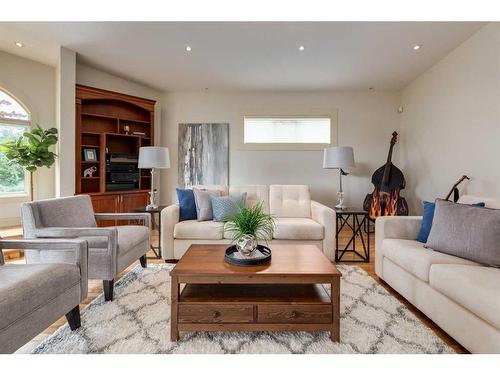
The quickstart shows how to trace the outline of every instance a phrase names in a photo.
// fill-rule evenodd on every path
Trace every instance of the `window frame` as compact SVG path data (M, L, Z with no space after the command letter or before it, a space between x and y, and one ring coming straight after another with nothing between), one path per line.
M0 91L4 93L10 97L14 100L25 110L28 115L28 120L16 120L0 116L0 126L23 126L28 132L32 125L32 119L33 117L31 112L25 104L17 97L7 90L0 86ZM15 198L29 198L31 194L30 192L31 180L31 174L24 170L24 192L0 192L0 200Z
M241 150L280 151L313 151L335 146L337 142L337 111L333 111L327 115L323 112L292 114L276 114L275 111L272 115L260 113L258 115L252 114L244 114L241 119L241 122L239 138L239 145ZM245 119L249 118L291 118L289 119L298 118L328 118L330 121L330 143L245 143L244 138Z

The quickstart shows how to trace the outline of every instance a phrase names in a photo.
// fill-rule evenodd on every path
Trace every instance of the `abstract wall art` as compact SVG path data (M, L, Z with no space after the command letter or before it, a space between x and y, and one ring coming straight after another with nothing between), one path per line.
M183 123L179 125L178 140L178 187L188 187L196 185L228 185L229 157L229 136L228 138L229 127L229 123Z

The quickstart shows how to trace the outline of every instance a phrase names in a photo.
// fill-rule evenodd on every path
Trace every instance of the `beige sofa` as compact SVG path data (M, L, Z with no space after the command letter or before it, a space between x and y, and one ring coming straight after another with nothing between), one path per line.
M471 261L424 248L424 244L415 240L421 225L421 217L381 217L376 220L376 274L431 319L469 351L475 353L500 353L500 269L481 265ZM467 196L463 196L459 202L468 204L485 201L487 207L500 209L500 200Z
M275 218L276 225L273 239L268 243L304 243L317 245L333 261L334 254L336 223L334 210L310 199L309 187L305 185L277 185L215 186L211 186L197 186L203 188L220 190L222 195L228 195L235 196L247 192L246 206L251 206L262 200L265 211L272 214ZM179 259L185 252L191 244L227 244L231 242L229 234L223 230L223 223L208 221L199 222L195 220L191 220L179 222L179 204L174 204L161 211L162 225L161 246L164 259Z

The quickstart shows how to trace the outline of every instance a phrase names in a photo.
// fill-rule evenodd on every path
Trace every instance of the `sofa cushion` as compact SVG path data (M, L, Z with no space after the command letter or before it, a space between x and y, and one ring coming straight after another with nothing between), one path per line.
M415 240L391 239L384 239L382 243L382 249L383 255L402 268L416 277L426 282L429 282L429 274L431 265L436 264L454 264L477 265L477 263L464 259L456 257L429 249L425 248L423 244Z
M324 227L320 224L313 220L308 218L276 218L275 221L274 239L293 240L322 240L324 237Z
M202 190L216 190L220 192L220 196L227 196L228 194L228 186L226 185L194 185L193 188L196 188Z
M140 243L149 240L150 233L148 227L139 225L122 225L124 226L106 227L107 228L116 228L118 233L118 252L122 254L125 253ZM107 236L93 236L91 237L80 237L88 242L88 248L107 248Z
M432 228L426 246L438 251L478 262L487 265L500 267L500 210L496 209L473 207L469 205L454 203L442 200L437 200Z
M0 330L8 326L34 310L46 304L56 297L80 283L80 273L79 269L76 265L68 264L25 264L21 265L11 264L0 267Z
M269 189L270 193L270 213L276 217L287 218L311 218L311 201L309 189L308 185L271 185Z
M195 220L190 220L177 223L174 228L174 238L179 239L223 239L223 223L216 222L210 221L205 221L199 222Z
M243 185L241 186L231 186L229 189L229 195L233 196L237 196L244 193L247 193L246 204L247 209L253 207L259 202L263 202L263 208L265 213L269 213L269 189L267 185Z
M439 264L441 265L431 265L429 281L431 286L449 298L500 330L500 269L491 267L477 266L459 265Z

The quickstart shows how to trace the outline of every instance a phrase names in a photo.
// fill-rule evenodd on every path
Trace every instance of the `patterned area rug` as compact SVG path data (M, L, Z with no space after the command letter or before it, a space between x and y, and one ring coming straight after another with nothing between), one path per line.
M151 265L147 269L135 268L118 282L115 289L116 297L114 301L105 303L102 295L97 298L82 312L82 327L73 333L66 324L39 345L32 353L166 353L170 354L191 353L195 354L214 353L264 353L268 354L293 353L455 353L452 349L423 324L402 304L378 284L359 267L343 266L338 267L343 274L341 285L341 343L332 343L327 332L311 333L304 332L202 333L181 333L180 342L169 341L170 295L170 265Z

